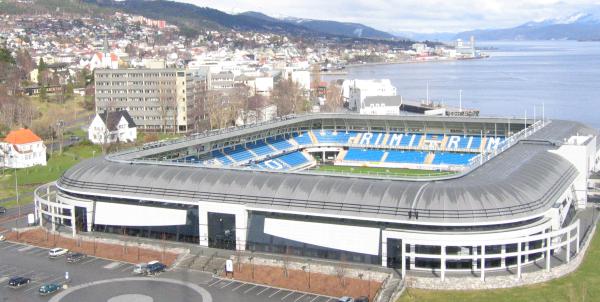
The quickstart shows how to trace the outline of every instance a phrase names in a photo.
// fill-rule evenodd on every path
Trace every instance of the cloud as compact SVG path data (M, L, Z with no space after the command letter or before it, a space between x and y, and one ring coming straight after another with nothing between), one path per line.
M466 0L332 0L325 1L319 0L263 0L259 1L237 0L176 0L202 6L206 6L222 10L229 13L238 13L246 11L258 11L276 17L297 17L362 23L383 30L394 31L441 32L454 32L475 29L512 27L529 21L563 17L579 12L597 11L600 6L600 0L525 0L521 1L489 0L478 1Z

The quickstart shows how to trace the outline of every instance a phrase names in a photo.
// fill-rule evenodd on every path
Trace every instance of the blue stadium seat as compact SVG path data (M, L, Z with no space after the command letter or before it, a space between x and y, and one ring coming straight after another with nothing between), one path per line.
M276 159L284 163L290 167L291 168L297 167L305 164L308 163L307 159L301 152L297 151L295 152L289 153L279 157Z
M294 140L300 145L311 145L313 144L310 137L307 132L302 132L301 134L295 133L293 135Z
M476 154L470 153L451 153L437 152L431 164L438 165L444 164L451 165L466 165L470 162L468 161L477 155Z
M346 154L343 160L354 161L364 161L379 162L384 154L384 150L361 149L350 148Z
M246 144L246 149L250 150L259 156L263 156L277 152L274 149L262 140L258 140L258 141Z
M255 157L254 155L242 146L238 145L234 147L227 147L223 149L224 153L228 155L232 158L237 162L241 162L246 161Z
M299 151L295 151L275 158L258 163L251 165L252 168L257 169L276 170L283 171L293 169L305 165L310 161Z
M317 139L319 143L333 143L344 144L348 143L349 138L353 136L353 134L349 132L347 133L344 131L339 131L334 133L334 132L330 130L322 131L315 130L313 133Z
M276 137L268 138L266 142L276 149L282 151L287 150L293 148L293 145L283 136L278 136Z
M393 151L388 151L388 155L385 162L396 163L406 163L423 164L427 156L428 152L412 151L401 151L391 150Z
M216 159L225 165L229 165L233 163L230 159L227 158L225 154L224 154L219 150L213 150L211 153L212 157Z

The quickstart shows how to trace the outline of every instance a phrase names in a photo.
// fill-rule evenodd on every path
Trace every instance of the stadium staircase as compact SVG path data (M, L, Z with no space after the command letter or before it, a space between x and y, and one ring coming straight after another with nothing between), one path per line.
M312 130L307 132L310 138L312 143L314 144L318 144L318 141Z
M353 144L357 144L359 143L362 136L362 133L358 133L355 137L354 139L350 139L349 142L349 143Z
M388 134L390 133L386 133L384 136L383 141L382 139L381 145L385 145L383 146L387 145L387 141L388 141L390 135Z
M384 153L380 161L381 162L385 162L387 158L389 153L388 152L384 152Z
M479 148L478 149L479 152L483 152L485 149L485 147L487 143L487 137L482 137L481 140L481 144Z
M435 153L433 152L429 152L425 159L424 164L432 164L433 161L435 157Z
M426 139L426 135L422 135L420 138L420 140L417 145L419 149L422 149L425 141Z
M250 148L244 147L244 149L245 149L251 154L252 154L254 158L258 157L259 155L256 153Z
M345 156L347 152L347 150L341 150L338 154L336 158L336 161L343 161Z
M448 136L444 136L443 140L441 142L441 150L446 150L446 148L449 138Z

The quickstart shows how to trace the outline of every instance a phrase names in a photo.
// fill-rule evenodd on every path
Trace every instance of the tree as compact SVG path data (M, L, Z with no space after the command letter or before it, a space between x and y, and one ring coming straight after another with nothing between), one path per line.
M338 111L343 108L343 101L342 97L341 88L335 81L331 81L327 88L325 107L325 111L330 112L334 112Z
M279 116L285 116L283 115L302 113L309 110L310 105L299 84L289 79L285 80L281 80L274 86L272 96L273 103L277 106L277 112Z

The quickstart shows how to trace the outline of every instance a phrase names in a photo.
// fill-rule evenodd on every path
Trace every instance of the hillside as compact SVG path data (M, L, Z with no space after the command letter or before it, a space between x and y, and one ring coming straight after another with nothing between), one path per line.
M476 36L480 40L600 40L600 18L591 14L579 13L568 17L559 19L552 19L535 22L528 22L519 26L511 28L501 29L477 30L458 33L454 38L467 38L472 35Z
M259 12L246 12L238 15L253 17L268 22L285 22L305 28L312 31L336 36L340 36L356 38L379 39L395 39L396 37L390 33L384 32L362 24L324 20L319 20L299 18L292 18L278 19L271 17Z

